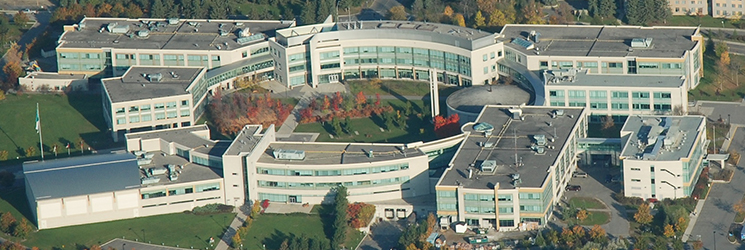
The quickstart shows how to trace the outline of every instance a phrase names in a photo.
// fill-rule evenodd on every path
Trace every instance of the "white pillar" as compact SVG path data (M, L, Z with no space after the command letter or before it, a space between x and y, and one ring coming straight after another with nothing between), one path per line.
M433 121L435 116L439 115L439 100L438 85L436 77L437 77L436 71L433 69L431 70L430 71L430 96L431 106L430 104L431 109L432 119L433 119Z

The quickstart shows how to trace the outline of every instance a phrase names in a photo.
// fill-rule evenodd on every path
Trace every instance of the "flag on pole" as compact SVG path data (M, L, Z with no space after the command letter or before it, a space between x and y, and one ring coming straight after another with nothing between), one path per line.
M35 129L37 133L37 135L40 131L40 121L38 105L37 104L36 116Z

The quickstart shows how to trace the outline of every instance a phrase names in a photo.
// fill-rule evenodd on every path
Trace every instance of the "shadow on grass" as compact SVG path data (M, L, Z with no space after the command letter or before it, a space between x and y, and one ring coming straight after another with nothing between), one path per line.
M21 187L15 188L7 189L0 191L0 198L10 204L14 208L20 212L22 216L26 218L31 224L37 226L30 209L26 195L25 188Z
M282 244L285 240L287 240L291 239L295 237L294 234L287 234L276 229L275 229L271 236L267 238L263 239L262 244L267 247L264 248L267 249L280 249Z

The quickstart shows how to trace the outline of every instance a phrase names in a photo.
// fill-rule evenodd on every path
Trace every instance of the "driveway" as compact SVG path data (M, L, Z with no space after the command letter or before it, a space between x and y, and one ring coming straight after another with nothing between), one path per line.
M691 233L693 239L700 237L706 249L713 250L724 250L735 249L738 247L729 243L726 237L728 229L733 222L735 214L732 208L733 204L745 195L745 171L739 166L734 175L731 182L727 184L713 184L711 190L701 211L700 215ZM730 145L730 149L740 152L745 152L745 128L739 128L736 133Z
M371 233L366 236L362 241L360 245L357 249L362 250L381 250L393 249L398 246L398 241L405 227L405 220L401 220L397 221L383 221L375 223L371 227Z
M593 197L602 201L608 208L611 215L611 219L609 223L600 226L612 237L628 237L630 225L628 221L626 211L624 207L612 198L612 194L621 190L623 186L619 183L605 183L605 179L608 174L617 175L621 174L619 168L611 167L605 167L604 164L594 164L590 166L582 166L580 170L589 174L588 178L574 178L568 183L571 185L579 185L583 188L579 192L565 191L564 197L567 202L572 197L578 196L587 197Z

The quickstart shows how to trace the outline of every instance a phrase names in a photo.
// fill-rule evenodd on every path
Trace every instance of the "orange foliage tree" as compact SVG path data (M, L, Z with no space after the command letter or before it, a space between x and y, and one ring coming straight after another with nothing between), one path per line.
M459 119L458 114L453 114L447 118L447 119L441 116L436 116L434 120L434 127L435 133L440 139L445 137L454 135L460 132Z

